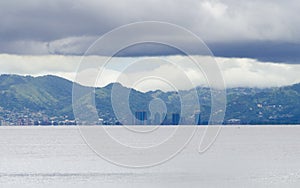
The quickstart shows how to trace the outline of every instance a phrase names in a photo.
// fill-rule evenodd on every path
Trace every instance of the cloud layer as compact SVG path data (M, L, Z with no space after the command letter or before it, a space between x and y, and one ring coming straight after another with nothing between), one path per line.
M82 54L95 39L114 28L126 24L139 21L152 20L170 22L184 27L195 33L203 39L217 56L240 57L251 57L266 61L270 60L298 63L300 58L300 18L297 13L300 8L298 0L283 1L277 0L248 1L244 0L239 1L229 0L206 0L198 1L192 0L182 1L172 0L160 1L156 0L148 1L127 0L123 1L95 0L82 1L60 0L45 1L41 2L34 0L23 1L19 0L0 2L0 53L36 55L43 54L64 54L71 55ZM127 55L150 55L145 51L137 50ZM164 55L168 53L161 50L153 55ZM186 43L186 45L193 45L193 43Z
M80 81L82 84L95 86L104 86L112 82L120 81L123 85L133 87L139 90L144 91L160 89L165 91L175 89L170 86L175 85L177 89L190 89L191 85L187 84L187 80L198 86L207 86L208 83L203 72L199 74L190 63L188 57L184 56L143 57L116 57L110 60L106 66L102 69L98 69L103 66L105 57L99 56L88 56L86 60L91 64L90 69L86 69L84 73L86 79ZM286 64L281 64L269 62L261 62L254 59L244 58L216 58L223 76L225 83L227 87L257 87L261 88L268 87L274 87L294 84L300 82L299 74L300 70L300 65ZM0 57L1 74L16 74L37 76L51 74L66 78L70 80L75 80L77 71L81 61L81 57L77 56L48 55L38 56L26 56L2 54ZM191 56L199 61L203 67L208 62L207 57L199 56ZM99 74L102 70L102 75L96 79L91 78L92 74ZM171 83L164 82L164 79ZM33 64L36 66L31 66Z

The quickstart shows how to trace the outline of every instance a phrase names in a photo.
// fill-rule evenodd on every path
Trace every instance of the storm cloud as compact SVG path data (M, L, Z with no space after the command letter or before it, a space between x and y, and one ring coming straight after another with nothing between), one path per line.
M275 0L250 1L244 0L239 1L229 0L182 1L172 0L160 1L156 0L151 1L126 0L122 1L94 0L80 1L64 0L47 0L43 1L29 0L25 2L20 0L0 1L0 53L35 55L59 54L66 55L81 55L99 37L113 29L122 25L140 21L151 21L149 20L168 22L182 26L196 34L205 41L216 56L231 57L245 57L258 59L262 61L269 61L289 63L300 63L300 19L298 12L300 5L298 0L283 1ZM137 48L126 53L121 56L164 55L178 54L178 51L173 51L162 49L156 50L147 47L147 51L142 48ZM187 40L184 45L189 46L196 45Z

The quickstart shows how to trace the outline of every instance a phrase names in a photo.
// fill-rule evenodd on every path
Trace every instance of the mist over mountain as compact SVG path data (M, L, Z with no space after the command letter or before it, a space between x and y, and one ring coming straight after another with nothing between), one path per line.
M60 124L64 125L74 121L72 102L72 94L73 82L56 76L44 76L38 77L11 75L0 75L0 119L2 125L24 125L29 124L33 125L50 124ZM233 88L227 89L227 106L224 124L300 124L300 109L298 108L300 104L300 84L290 86L260 89L256 88ZM180 112L180 98L177 92L173 92L151 91L144 93L123 86L119 84L117 86L125 90L130 90L129 102L131 111L144 111L149 112L149 103L152 99L158 98L165 102L169 114ZM111 102L111 94L113 83L101 88L95 88L95 102L99 117L102 119L102 124L117 124L119 123L114 113ZM207 124L210 113L211 97L209 88L203 88L199 87L197 90L201 107L201 124ZM182 91L184 97L189 97L191 91ZM171 122L165 122L166 125Z

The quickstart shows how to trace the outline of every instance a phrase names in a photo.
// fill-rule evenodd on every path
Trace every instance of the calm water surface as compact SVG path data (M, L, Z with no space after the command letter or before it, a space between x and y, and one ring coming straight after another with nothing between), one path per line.
M223 127L214 145L206 152L200 155L197 151L199 137L198 132L189 144L181 153L171 160L155 167L139 169L125 168L114 165L100 158L85 144L76 127L0 127L0 187L48 187L120 187L125 188L146 187L198 187L208 188L213 187L296 187L300 187L300 126L232 126L230 127ZM205 130L200 128L199 134ZM114 129L121 129L119 126Z

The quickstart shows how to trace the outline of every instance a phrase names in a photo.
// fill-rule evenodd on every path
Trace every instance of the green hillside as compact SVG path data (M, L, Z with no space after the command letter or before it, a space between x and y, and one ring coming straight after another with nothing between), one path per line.
M73 83L60 77L52 76L33 77L29 76L5 75L0 75L0 120L16 124L21 121L25 121L24 118L30 119L36 121L67 120L74 120L72 106L72 91ZM255 88L233 88L227 90L227 109L224 123L257 124L300 124L300 84L291 86L276 88L259 89ZM178 93L172 92L153 91L144 93L124 87L118 83L117 87L124 91L130 90L130 108L132 112L139 111L149 111L148 106L149 102L155 98L159 98L164 101L168 109L168 113L178 113L180 110L180 102ZM99 116L108 124L115 124L117 121L111 105L111 91L113 83L105 87L95 89L95 101ZM210 90L207 88L197 88L198 93L201 106L202 123L204 124L208 122L210 111ZM181 91L188 100L191 91Z

